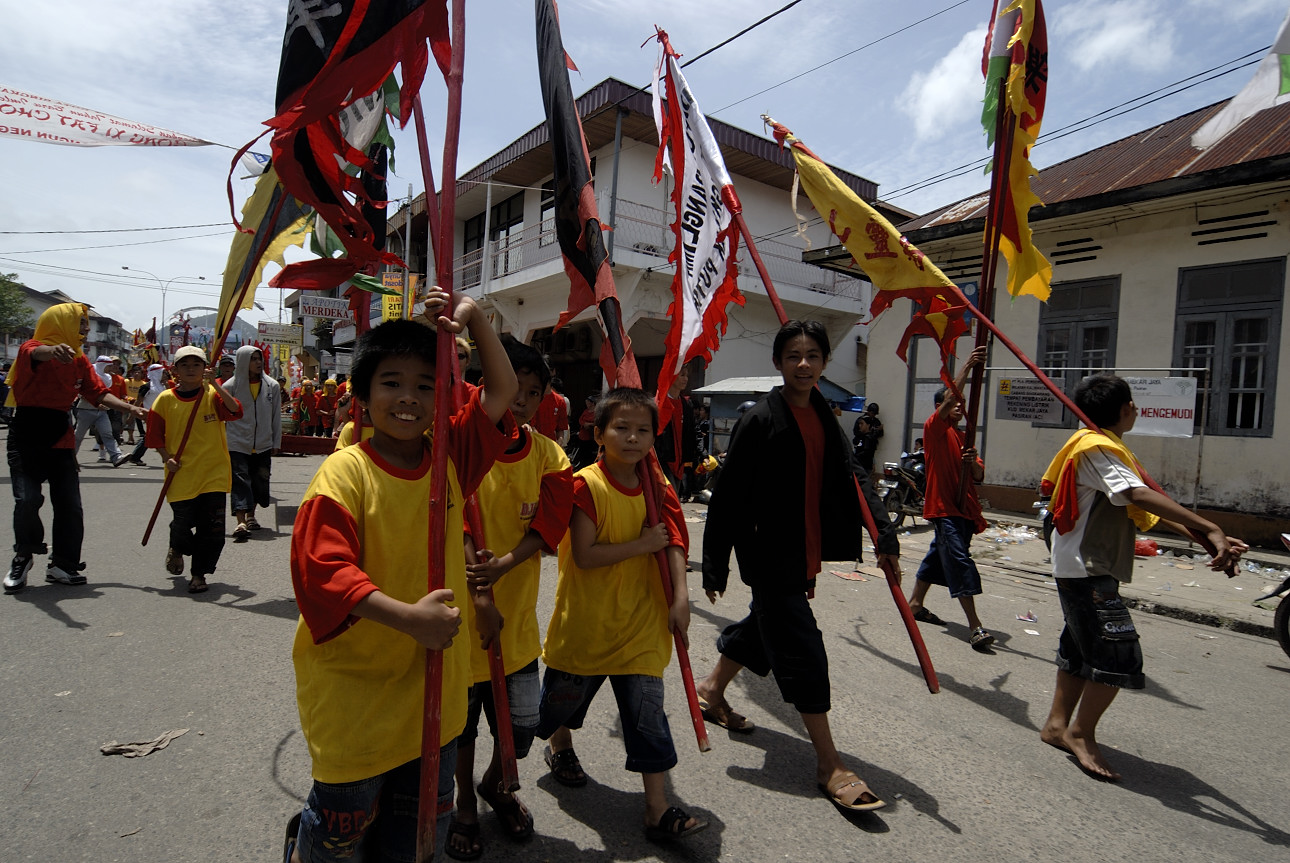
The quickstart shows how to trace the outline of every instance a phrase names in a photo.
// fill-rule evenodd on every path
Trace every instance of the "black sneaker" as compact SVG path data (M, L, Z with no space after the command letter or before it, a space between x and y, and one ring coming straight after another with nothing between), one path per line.
M27 584L27 576L33 565L33 559L31 555L18 555L13 557L9 571L3 580L4 594L10 594L18 592L25 588Z

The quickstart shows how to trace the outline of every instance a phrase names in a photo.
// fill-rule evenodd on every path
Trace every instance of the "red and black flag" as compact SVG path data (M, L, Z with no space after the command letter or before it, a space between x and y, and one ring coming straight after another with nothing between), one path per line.
M378 199L352 168L370 175L381 171L369 150L378 124L370 122L385 112L384 85L397 64L403 68L399 115L406 121L433 52L441 71L446 71L450 53L446 0L293 0L289 6L278 80L276 116L266 123L274 130L271 147L274 164L286 189L303 203L315 209L345 247L347 257L303 262L286 267L273 282L276 286L306 289L333 287L355 273L385 263L402 267L398 257L381 251L384 239L367 215L385 206L384 196Z
M622 325L621 311L602 233L602 227L597 210L585 138L568 77L568 68L575 68L563 49L554 0L535 0L536 27L539 74L554 162L555 228L570 285L568 309L558 317L557 330L589 306L597 305L605 335L600 363L610 385L640 387L640 378L631 346Z

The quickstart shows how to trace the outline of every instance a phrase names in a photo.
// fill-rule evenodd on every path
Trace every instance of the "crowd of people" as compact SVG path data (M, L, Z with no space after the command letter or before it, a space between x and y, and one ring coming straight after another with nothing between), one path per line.
M706 412L684 397L685 374L667 397L675 400L665 428L652 395L622 387L588 400L573 430L570 407L539 351L496 334L474 301L431 290L424 321L388 321L360 336L349 380L306 382L286 397L250 345L211 366L200 347L181 347L169 369L134 369L118 384L111 356L92 364L80 349L89 322L85 306L68 302L44 313L5 379L16 408L7 443L14 498L14 557L3 584L6 594L23 590L36 555L49 554L48 582L85 583L76 453L78 427L96 428L110 459L133 457L111 448L113 411L163 458L172 517L166 567L200 593L219 562L230 491L237 541L257 530L256 508L268 506L271 457L281 448L281 417L288 408L304 433L337 435L337 450L322 462L304 495L291 536L290 573L300 614L292 650L301 723L312 764L312 790L287 827L286 861L375 856L410 859L415 849L422 724L429 699L439 719L438 833L450 858L473 861L484 853L478 801L489 804L511 839L522 841L536 830L531 813L504 779L488 650L501 651L515 758L525 758L540 738L542 758L558 784L578 788L589 780L573 744L599 689L608 681L618 705L627 770L642 776L642 830L654 841L679 841L709 826L668 796L666 774L679 763L664 707L663 674L676 644L689 646L688 533L681 506L688 471L707 448ZM884 798L842 760L831 734L828 653L810 604L824 560L860 560L864 543L861 507L874 514L878 564L900 577L900 545L863 463L816 386L831 356L827 331L816 321L789 321L775 336L770 357L783 382L741 413L711 498L703 544L702 589L715 604L728 588L732 553L751 596L748 614L719 634L717 663L696 684L704 719L738 734L756 731L725 695L740 670L774 677L784 702L794 706L815 752L814 777L824 797L846 813L881 809ZM1114 375L1097 375L1077 386L1074 402L1102 428L1074 433L1047 471L1057 526L1052 558L1065 624L1059 642L1056 692L1040 739L1072 754L1082 769L1103 780L1120 778L1097 747L1096 725L1120 689L1143 686L1142 650L1116 586L1131 575L1134 531L1158 520L1208 537L1219 569L1238 559L1247 546L1149 487L1121 438L1137 418L1129 387ZM928 517L935 534L908 601L917 621L942 624L925 604L932 585L945 585L967 616L973 649L993 641L973 603L982 590L969 542L985 526L976 492L985 465L959 429L966 376L985 359L980 349L968 357L924 424ZM472 336L479 374L443 429L434 430L437 389L435 327ZM427 591L431 486L437 479L447 484L442 589ZM542 553L558 556L554 609L544 631L536 616ZM493 754L475 783L476 748L482 713L494 737ZM54 512L53 551L46 546L39 512L47 483ZM443 662L440 691L424 692L427 650ZM432 440L439 433L449 453L446 476L432 471ZM882 434L875 405L856 434ZM458 338L457 366L471 364L472 344ZM584 465L575 473L561 437Z

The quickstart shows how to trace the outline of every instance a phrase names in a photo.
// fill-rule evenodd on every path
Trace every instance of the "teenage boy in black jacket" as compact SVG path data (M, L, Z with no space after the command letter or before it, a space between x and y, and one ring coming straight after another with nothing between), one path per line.
M828 666L823 639L809 605L822 560L859 560L865 533L855 483L859 481L880 530L878 553L896 565L900 547L883 507L864 472L854 476L850 445L816 385L831 353L824 325L814 321L790 321L781 328L773 343L773 360L784 382L744 414L733 431L728 454L710 504L703 549L703 587L712 603L727 587L731 549L737 556L741 578L753 590L749 616L725 629L717 643L721 655L713 671L697 687L706 719L734 731L751 732L751 723L731 709L724 697L725 688L743 666L762 676L773 671L783 698L799 710L817 755L817 785L839 809L872 810L886 805L842 760L833 743L827 715L830 705Z

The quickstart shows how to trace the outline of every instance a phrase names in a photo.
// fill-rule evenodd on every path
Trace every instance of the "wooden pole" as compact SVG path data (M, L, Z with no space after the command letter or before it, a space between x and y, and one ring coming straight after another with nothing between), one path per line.
M884 559L880 563L899 613L906 627L927 685L932 694L939 692L939 681L919 629L900 586L900 577L890 562ZM756 265L764 287L775 309L781 325L787 323L788 318L775 289L756 251L752 236L742 216L741 206L732 186L725 186L722 191L723 201L734 217L734 221L743 237ZM878 536L876 522L858 483L853 477L863 519L877 556Z
M435 426L439 433L434 435L432 446L432 472L428 550L428 591L442 589L445 582L445 556L447 501L448 430L451 419L450 375L455 354L455 339L450 331L439 329L437 338L436 382L439 395L435 407ZM449 294L448 314L451 315L452 280L451 257L455 211L456 161L460 128L464 55L464 0L452 0L451 65L447 78L448 90L447 117L443 156L443 175L447 182L441 196L440 231L436 260L441 289ZM443 669L442 651L427 651L422 732L422 750L417 829L416 860L427 863L434 857L440 762L440 711ZM427 177L427 214L431 209L430 191L434 181ZM424 111L417 96L413 110L419 117ZM428 164L428 154L423 150L423 165ZM456 597L459 606L469 598Z

